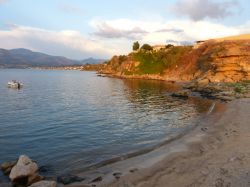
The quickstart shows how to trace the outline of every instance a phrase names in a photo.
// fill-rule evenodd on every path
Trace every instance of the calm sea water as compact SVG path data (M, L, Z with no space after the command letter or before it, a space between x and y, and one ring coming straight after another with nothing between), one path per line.
M177 90L178 86L164 82L139 80L125 80L99 77L93 72L67 71L33 70L25 70L5 69L0 71L0 162L16 159L21 154L26 154L38 162L40 166L48 166L50 174L58 175L73 171L77 171L94 164L138 150L151 147L186 130L194 125L195 119L205 113L211 105L211 101L193 98L187 100L175 99L169 96L169 92ZM24 88L20 90L8 89L5 84L13 78L24 83Z

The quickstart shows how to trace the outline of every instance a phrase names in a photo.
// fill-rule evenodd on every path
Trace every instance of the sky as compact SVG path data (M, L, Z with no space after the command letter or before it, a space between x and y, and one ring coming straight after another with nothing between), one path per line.
M125 0L44 0L0 0L0 48L10 49L15 48L26 48L35 51L46 53L51 55L64 56L73 59L83 59L91 57L110 59L113 55L126 54L130 52L134 41L139 41L141 44L148 43L152 45L169 43L178 45L189 44L195 41L240 34L250 33L250 0Z

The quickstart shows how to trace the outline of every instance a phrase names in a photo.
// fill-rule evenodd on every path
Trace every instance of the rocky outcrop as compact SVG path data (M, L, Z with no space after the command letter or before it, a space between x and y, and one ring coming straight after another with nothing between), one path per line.
M202 68L202 64L206 64L209 68L204 72L202 72L199 78L202 80L206 79L210 82L237 82L243 80L250 80L250 40L240 40L238 41L231 41L215 42L211 41L209 45L207 45L205 50L202 56L198 62L198 66L199 64Z
M21 155L18 160L17 164L12 168L9 176L13 184L21 184L25 186L31 185L32 184L43 179L43 177L39 175L38 170L38 165L28 157L25 155Z
M250 80L250 40L227 40L219 41L213 40L209 40L204 42L198 47L194 48L190 51L184 54L174 66L165 66L161 74L146 74L138 73L138 67L140 67L141 62L133 58L133 53L126 56L114 56L108 63L105 67L98 72L102 73L112 75L124 78L132 78L153 79L173 81L191 81L195 80L201 83L220 82L236 82L244 80ZM159 55L163 55L160 52ZM171 61L171 55L169 58Z
M29 157L25 155L21 155L17 161L8 162L4 162L1 166L2 171L7 175L9 174L9 177L14 187L56 187L57 182L53 181L49 181L43 180L45 178L39 174L39 169L37 163L29 158ZM74 177L69 179L76 181L80 181L80 178ZM8 183L5 184L1 182L1 186L3 185L7 187L12 185ZM81 177L81 181L84 180Z

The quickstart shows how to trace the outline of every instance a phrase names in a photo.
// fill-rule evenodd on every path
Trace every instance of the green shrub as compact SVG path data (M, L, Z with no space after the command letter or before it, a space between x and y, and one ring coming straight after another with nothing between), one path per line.
M237 86L239 85L235 86L234 91L237 93L243 93L244 92L244 88L241 86Z
M151 46L148 44L143 44L141 48L141 49L149 51L153 50L152 46Z
M175 46L171 44L168 44L164 47L167 49Z
M192 49L191 47L176 46L169 49L170 50L150 51L141 50L137 53L133 54L133 58L141 63L140 64L138 68L139 68L137 73L140 74L159 74L163 73L166 68L169 68L180 63L182 56Z

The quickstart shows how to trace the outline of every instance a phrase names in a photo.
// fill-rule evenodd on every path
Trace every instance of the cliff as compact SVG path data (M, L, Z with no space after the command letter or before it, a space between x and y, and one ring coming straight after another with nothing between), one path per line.
M168 46L157 51L153 50L150 51L142 50L137 51L125 56L114 56L105 67L100 70L99 73L110 74L110 75L128 78L141 78L156 79L174 81L187 81L196 80L202 82L237 82L243 80L250 80L250 39L229 39L207 40L196 46Z

